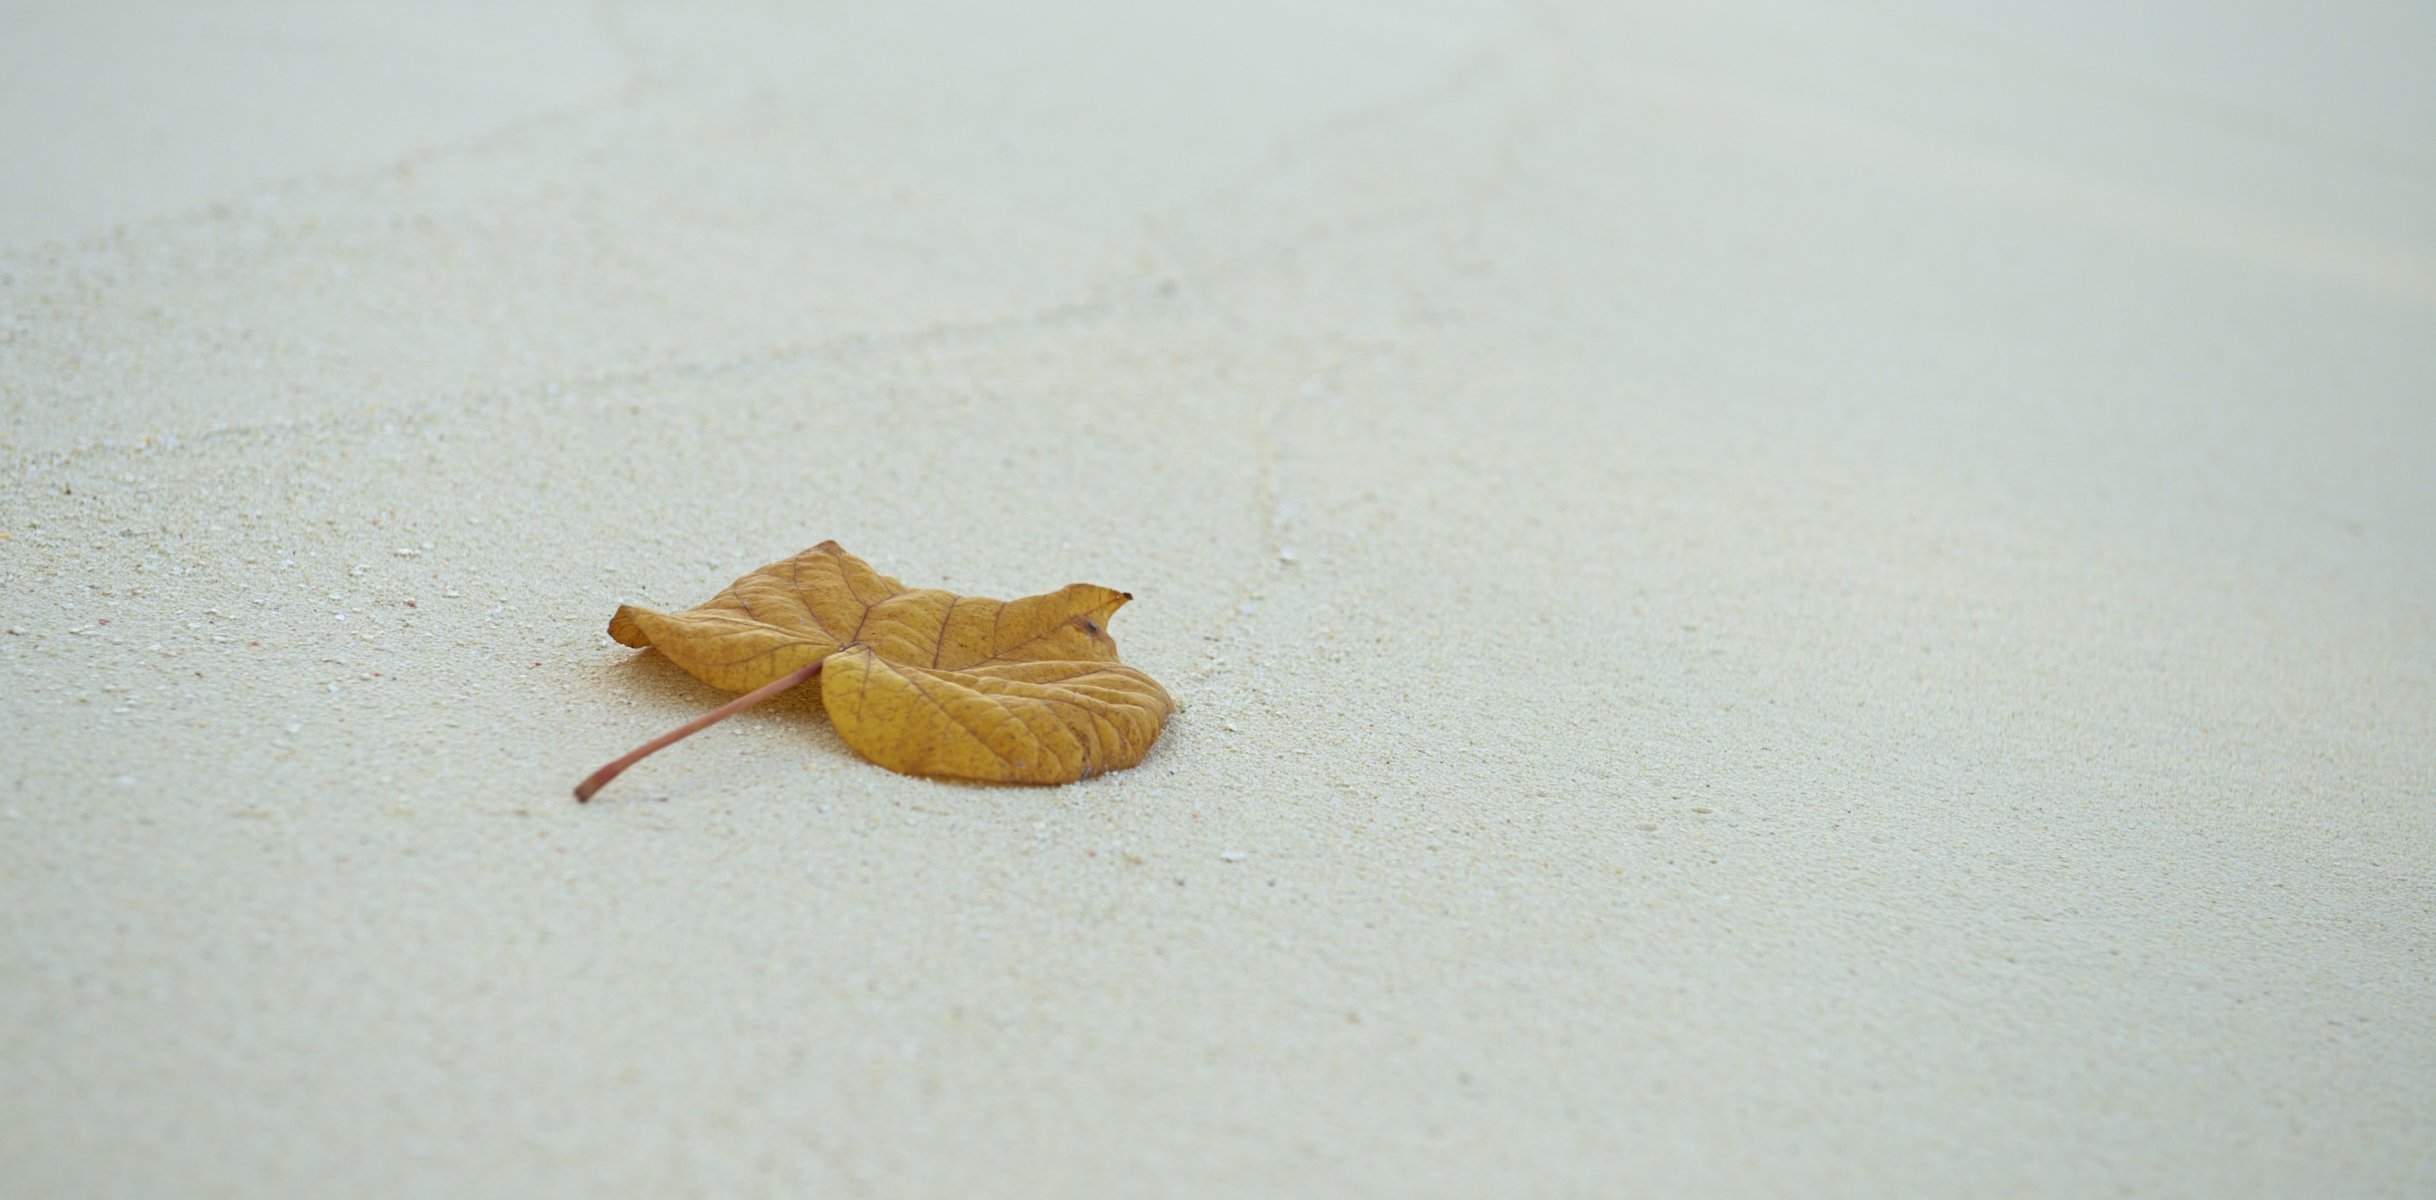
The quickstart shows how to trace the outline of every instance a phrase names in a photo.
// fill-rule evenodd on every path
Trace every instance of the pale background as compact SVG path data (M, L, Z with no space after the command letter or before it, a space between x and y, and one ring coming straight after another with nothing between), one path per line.
M43 1196L2417 1195L2436 1185L2436 7L2418 3L1903 4L1466 2L1310 4L162 3L0 4L0 1194ZM616 603L691 604L743 571L831 536L909 581L1009 596L1085 579L1137 593L1113 632L1185 705L1141 769L1057 791L944 786L885 774L845 752L807 702L780 701L644 763L586 809L566 796L583 772L719 697L601 634Z

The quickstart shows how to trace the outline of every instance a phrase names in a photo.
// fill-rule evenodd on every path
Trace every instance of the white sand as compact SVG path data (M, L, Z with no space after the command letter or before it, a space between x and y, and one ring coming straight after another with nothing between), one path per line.
M2040 6L2036 15L1740 4L996 5L878 17L623 0L512 11L53 3L0 14L0 1194L67 1195L2429 1195L2436 1174L2436 34L2406 7ZM588 808L566 797L583 772L719 697L601 633L616 603L690 604L745 569L832 536L905 579L1005 596L1087 579L1138 593L1113 632L1186 706L1144 768L1059 791L958 788L889 775L851 756L804 703L780 701L644 763Z

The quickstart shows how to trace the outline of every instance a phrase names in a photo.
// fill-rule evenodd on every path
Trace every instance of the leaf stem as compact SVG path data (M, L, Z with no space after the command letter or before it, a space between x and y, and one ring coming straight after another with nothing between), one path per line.
M810 664L725 704L636 748L620 758L601 767L576 786L573 793L579 802L586 802L596 793L632 765L651 754L724 719L803 683L819 674L825 659Z

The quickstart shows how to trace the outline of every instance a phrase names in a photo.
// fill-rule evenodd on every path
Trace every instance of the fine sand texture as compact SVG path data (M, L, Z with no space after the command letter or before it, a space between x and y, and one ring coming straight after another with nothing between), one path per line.
M2436 82L2427 5L1732 3L1352 2L763 5L723 0L311 5L59 2L0 6L0 1193L9 1196L2430 1196L2436 1185ZM1007 597L1088 581L1135 593L1111 632L1181 707L1141 767L1058 789L949 785L886 773L843 747L809 695L782 697L647 760L583 807L568 792L585 772L725 697L604 634L617 605L690 606L752 568L831 538L909 583Z

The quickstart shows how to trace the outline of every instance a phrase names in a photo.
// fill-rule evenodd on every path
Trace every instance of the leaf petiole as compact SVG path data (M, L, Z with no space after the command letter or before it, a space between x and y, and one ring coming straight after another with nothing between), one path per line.
M711 725L810 680L820 673L824 660L810 664L725 704L636 748L620 758L605 765L580 782L574 790L575 799L584 803L625 770L645 757Z

